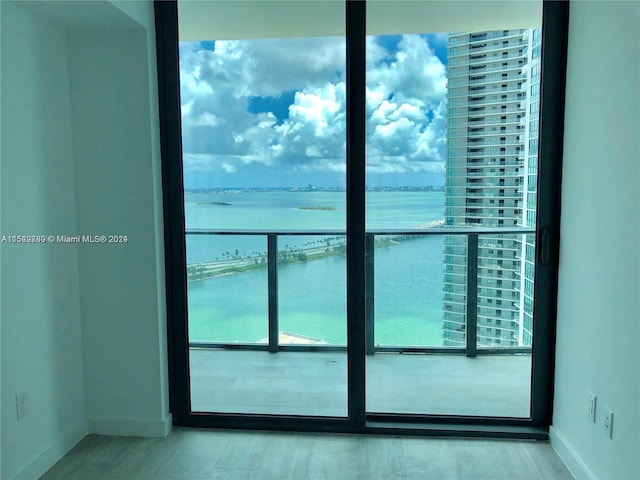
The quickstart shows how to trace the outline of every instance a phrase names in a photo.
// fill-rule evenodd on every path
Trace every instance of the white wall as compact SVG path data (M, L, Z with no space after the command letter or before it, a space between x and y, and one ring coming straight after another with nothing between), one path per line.
M244 1L178 2L178 12L180 39L184 41L199 41L204 38L227 39L270 38L345 35L345 10L343 2L310 1L304 2L242 0ZM413 33L503 29L507 25L511 28L526 28L539 26L542 14L542 1L492 0L488 1L440 0L419 1L411 0L394 0L390 1L372 1L367 6L367 33L378 35Z
M158 261L162 248L162 222L157 223L154 183L154 161L159 165L159 155L154 158L152 129L158 130L157 117L151 114L149 64L144 61L148 52L146 29L140 28L117 31L83 31L70 33L70 73L72 97L71 106L74 143L78 229L89 234L127 235L128 244L80 245L79 257L84 348L87 419L90 431L114 434L165 435L170 422L166 398L165 325L163 281L163 264Z
M2 249L2 344L2 409L2 478L10 478L28 465L23 474L27 477L37 476L85 434L83 367L77 253L77 245L4 245ZM76 231L76 218L68 79L66 68L67 52L65 31L15 4L2 2L2 102L1 106L2 124L2 197L0 201L2 216L1 235L72 234ZM18 422L16 416L15 395L23 390L28 394L28 415Z
M164 245L164 218L160 140L157 70L155 35L155 15L153 11L153 3L149 1L112 1L111 4L144 27L146 38L146 52L140 54L146 56L146 67L147 94L149 101L149 108L144 110L143 114L149 117L149 145L147 169L146 175L150 174L151 190L147 192L152 198L152 204L153 214L152 225L154 229L152 243L148 247L153 250L155 257L155 262L153 266L155 273L155 294L157 315L153 324L154 332L154 343L156 338L158 343L154 345L154 357L159 363L153 364L155 373L159 378L160 394L160 402L165 428L170 427L168 378L166 297ZM141 92L135 91L137 97Z
M639 46L640 4L636 2L601 2L579 1L571 4L567 74L566 114L563 174L557 341L554 416L551 432L552 444L578 478L621 479L640 479L640 272L640 89ZM597 423L590 423L586 413L588 392L597 394ZM606 438L603 425L605 406L614 411L613 439Z
M1 234L128 235L129 243L118 245L2 245L0 263L2 267L2 478L37 478L88 432L130 435L166 435L171 425L168 410L162 209L153 8L151 2L2 2L2 81ZM15 416L15 393L28 391L29 414L18 423Z

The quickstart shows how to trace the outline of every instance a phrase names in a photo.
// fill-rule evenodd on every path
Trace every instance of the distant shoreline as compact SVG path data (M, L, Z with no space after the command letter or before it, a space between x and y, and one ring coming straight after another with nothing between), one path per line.
M238 274L267 268L267 255L265 253L252 256L242 257L229 257L225 260L218 260L187 265L187 280L191 282ZM318 242L319 246L282 250L278 251L278 266L309 262L346 254L346 241L337 237L324 239ZM405 240L417 237L416 235L399 237L390 237L382 236L376 239L375 248L381 248L399 245L401 240ZM444 223L443 219L423 223L415 227L422 229L443 227Z
M297 209L302 210L311 210L330 211L337 211L338 209L334 207L326 206L298 206Z
M312 193L317 192L346 192L346 187L342 186L319 186L295 187L290 186L286 187L216 187L184 188L185 193L192 194L216 194L268 192L283 192L304 193L308 192ZM435 192L442 193L446 190L443 185L427 185L423 186L367 186L366 191L369 192Z
M196 281L238 274L267 268L266 253L261 255L193 264L187 266L187 281ZM346 254L346 243L343 241L333 244L326 244L319 247L313 247L302 249L279 250L278 254L278 262L279 266L308 262Z
M416 228L424 229L429 228L436 228L441 227L445 225L445 220L443 219L438 219L440 220L431 221L423 223L417 226Z

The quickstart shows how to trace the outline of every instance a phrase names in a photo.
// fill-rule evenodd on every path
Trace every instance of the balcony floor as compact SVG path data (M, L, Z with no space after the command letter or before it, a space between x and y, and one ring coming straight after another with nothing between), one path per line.
M280 352L274 355L264 351L254 351L193 348L190 353L192 410L198 412L282 414L330 416L347 416L347 355L342 352ZM460 355L430 354L399 354L379 353L367 358L367 412L374 412L529 417L531 355L486 355L470 358Z

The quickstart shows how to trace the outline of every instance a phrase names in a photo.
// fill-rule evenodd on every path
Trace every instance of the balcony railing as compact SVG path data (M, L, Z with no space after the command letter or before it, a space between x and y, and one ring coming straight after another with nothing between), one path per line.
M536 229L523 227L505 228L438 227L434 228L388 229L368 230L365 235L365 290L366 294L365 329L366 353L372 355L378 352L393 352L451 354L463 354L469 357L475 357L478 353L487 354L504 354L531 353L531 347L522 346L514 347L477 347L478 303L478 264L479 236L488 235L521 235L534 234ZM375 345L374 338L375 325L374 314L374 282L375 244L376 236L406 239L424 236L466 237L466 302L465 347L423 347L383 346ZM268 291L268 344L207 342L190 342L189 347L267 350L273 354L279 351L302 349L344 351L347 347L331 345L279 345L278 301L278 238L284 236L308 236L341 237L346 235L345 230L234 230L212 229L190 229L186 231L186 236L267 236L267 251L266 260ZM200 264L187 266L197 269Z

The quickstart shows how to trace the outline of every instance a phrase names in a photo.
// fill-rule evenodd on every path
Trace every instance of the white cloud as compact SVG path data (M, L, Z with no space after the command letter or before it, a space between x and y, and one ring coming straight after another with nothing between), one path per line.
M289 108L289 118L280 125L273 127L278 136L277 140L280 147L276 159L289 165L297 163L305 164L311 161L345 159L345 86L343 82L336 84L329 83L321 87L306 87L295 95L294 102Z
M219 118L211 112L205 111L195 118L191 117L187 114L185 119L187 126L209 126L214 127L219 125L225 122L225 120Z
M370 113L367 125L368 134L367 153L368 171L378 173L440 172L444 170L444 143L446 104L446 69L430 48L425 39L416 35L407 35L399 42L397 55L384 57L380 52L381 47L370 40L368 47L379 60L368 66L368 109Z
M343 172L345 168L346 122L344 38L309 38L216 42L214 51L203 51L196 43L180 44L182 113L185 167L196 171L207 170L234 173L241 164L257 163L299 171ZM382 44L371 37L367 39L367 152L368 172L443 172L445 119L446 69L422 36L406 34L399 42L395 53L388 52ZM294 99L288 110L288 118L280 121L272 112L254 114L247 111L252 96L273 97L295 90Z
M183 161L184 167L190 170L201 171L214 170L217 163L217 158L215 155L207 154L194 154L185 152L183 155Z

